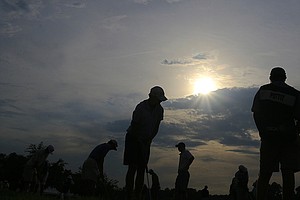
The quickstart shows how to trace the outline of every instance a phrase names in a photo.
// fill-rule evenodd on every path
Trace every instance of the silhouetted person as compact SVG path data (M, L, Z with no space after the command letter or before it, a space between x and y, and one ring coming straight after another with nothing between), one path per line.
M48 158L49 154L52 154L54 150L54 146L50 145L43 149L36 151L26 163L24 167L23 176L23 190L25 190L27 192L32 191L30 192L34 192L36 190L36 186L40 177L38 177L38 173L44 165L47 158Z
M65 177L61 184L59 188L56 189L60 192L60 198L61 200L65 199L65 198L70 191L71 187L74 183L73 179L70 173L69 175L66 176L68 177Z
M270 185L269 186L268 192L267 194L268 198L266 199L271 200L281 200L282 198L282 186L281 188L280 184L278 184L275 182L274 182ZM291 200L293 200L292 198Z
M36 192L40 191L39 192L41 196L42 195L44 191L46 183L48 178L50 166L50 164L48 160L46 160L41 168L37 171L38 175L38 183L36 187Z
M232 181L230 185L229 194L230 200L237 200L237 187L238 181L236 177L234 177L233 176Z
M201 191L201 200L205 200L209 198L209 192L208 187L206 184L205 186Z
M110 150L117 150L118 145L116 140L110 140L106 143L104 143L97 146L93 149L86 160L84 161L82 169L83 188L85 196L86 195L95 195L97 182L102 181L103 181L104 176L103 169L104 159L107 154Z
M257 180L252 184L253 188L253 190L252 188L250 195L251 193L252 199L256 200L257 196Z
M249 195L248 184L249 177L247 168L243 165L239 165L238 170L235 174L236 182L236 200L245 200L249 199Z
M133 191L135 196L139 199L140 198L144 182L144 176L145 170L149 160L150 152L150 148L152 141L158 132L161 120L163 120L163 116L164 110L160 103L167 100L165 96L164 91L161 87L157 86L150 89L149 98L143 101L138 104L133 112L131 123L127 131L125 139L124 162L123 160L124 165L128 165L128 168L126 176L126 185L127 199L131 199Z
M298 186L298 188L297 186L295 190L296 192L296 198L294 199L299 200L300 200L300 186Z
M254 98L252 109L254 119L261 139L260 156L260 168L257 186L257 200L264 200L267 193L269 181L273 172L279 171L279 164L280 162L283 184L283 200L290 200L293 198L294 194L295 181L294 172L298 171L297 162L297 147L296 142L297 134L297 124L294 122L300 119L300 99L299 91L285 83L287 77L284 69L280 67L276 67L271 70L270 77L271 83L261 86Z
M151 169L147 172L152 176L151 194L151 196L152 200L156 200L158 199L158 195L160 188L159 178L157 174Z
M186 200L187 198L187 189L189 181L190 175L189 171L188 170L194 159L194 157L185 147L185 145L182 141L175 146L179 149L178 150L180 153L178 169L178 173L175 184L175 199L178 200Z

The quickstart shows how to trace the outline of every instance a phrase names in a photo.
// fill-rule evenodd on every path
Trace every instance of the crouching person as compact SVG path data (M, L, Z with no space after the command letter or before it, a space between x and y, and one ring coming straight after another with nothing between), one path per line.
M103 171L104 158L110 150L117 150L118 145L116 140L111 140L106 143L101 144L95 147L84 162L82 169L82 177L83 185L82 183L83 188L82 188L84 197L85 196L92 196L96 194L97 184L99 181L103 181L104 176Z

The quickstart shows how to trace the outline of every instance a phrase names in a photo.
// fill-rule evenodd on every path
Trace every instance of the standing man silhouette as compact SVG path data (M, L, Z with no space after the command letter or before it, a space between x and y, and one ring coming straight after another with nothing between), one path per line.
M292 200L294 195L295 179L294 172L298 171L297 160L297 146L296 141L298 133L297 126L300 125L296 123L300 120L300 92L294 88L285 83L287 77L284 69L280 67L276 67L271 70L270 77L271 83L261 86L254 98L252 109L254 120L258 130L261 139L260 156L260 168L257 186L257 200L263 200L266 198L269 182L273 172L278 172L280 163L283 183L283 200Z
M160 123L163 119L164 110L160 103L167 100L164 91L160 86L156 86L150 89L149 98L143 101L138 104L133 112L131 123L129 127L125 138L125 142L124 159L123 161L124 165L128 165L128 168L126 176L126 184L125 186L127 194L127 200L131 199L133 191L134 189L134 195L137 199L141 198L142 189L144 184L144 178L145 170L147 166L149 160L150 152L150 148L152 141L157 134L159 129Z
M180 142L174 147L177 147L180 153L178 169L178 173L175 184L175 200L186 200L187 198L187 189L189 181L190 175L190 174L188 170L194 159L194 157L185 147L185 143L181 142Z

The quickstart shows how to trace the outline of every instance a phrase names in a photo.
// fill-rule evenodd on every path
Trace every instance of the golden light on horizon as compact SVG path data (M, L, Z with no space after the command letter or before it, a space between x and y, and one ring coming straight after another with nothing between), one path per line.
M217 89L216 84L212 78L208 77L205 77L201 78L195 81L194 86L194 92L192 93L197 94L202 94L206 95L210 93L211 91L215 91Z

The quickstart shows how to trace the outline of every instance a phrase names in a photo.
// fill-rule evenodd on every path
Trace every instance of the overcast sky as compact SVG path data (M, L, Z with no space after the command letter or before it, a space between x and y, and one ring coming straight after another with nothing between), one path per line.
M124 186L126 167L122 165L122 159L124 147L124 137L136 104L147 98L151 86L162 85L169 100L162 104L165 109L165 115L158 134L153 143L149 167L155 170L160 177L162 188L174 188L179 154L174 145L182 140L196 158L190 169L191 174L190 187L201 189L208 184L211 194L227 194L231 180L239 165L243 164L248 168L250 177L249 188L257 177L259 161L259 137L250 112L253 97L259 86L268 82L269 73L272 67L281 66L286 69L288 78L287 82L295 87L300 89L300 56L300 2L296 0L255 0L249 1L227 0L103 0L99 1L85 0L0 0L0 153L8 154L12 152L23 154L26 147L30 144L37 144L43 141L45 145L51 144L55 146L55 153L49 157L49 161L57 161L60 157L68 163L67 168L77 171L90 152L96 145L115 138L119 143L118 151L109 152L105 161L105 171L109 177L118 180L120 188ZM196 87L211 87L206 83L200 83L203 78L210 78L214 91L207 94L198 94ZM300 179L297 174L297 186L300 185Z

